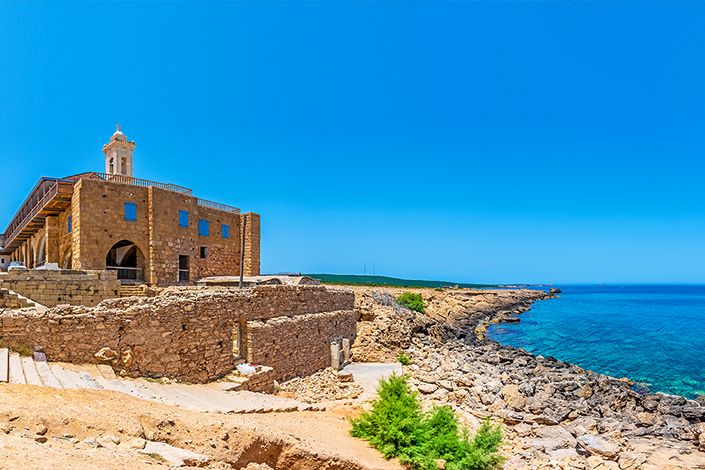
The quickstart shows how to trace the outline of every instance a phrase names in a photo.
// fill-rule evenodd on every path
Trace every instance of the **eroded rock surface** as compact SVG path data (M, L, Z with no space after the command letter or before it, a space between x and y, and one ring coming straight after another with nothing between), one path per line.
M684 398L660 393L639 393L632 389L630 381L596 373L551 357L536 356L524 350L502 345L483 336L487 324L526 311L533 301L553 297L543 292L525 290L507 291L461 291L439 292L428 289L419 290L427 306L425 314L416 313L392 303L394 298L409 289L372 289L356 288L356 307L358 314L358 339L352 348L355 360L394 360L401 350L411 358L412 364L403 368L425 402L449 405L473 428L484 416L503 422L509 443L504 452L509 459L503 468L628 469L662 469L666 463L671 470L705 466L705 441L705 405Z

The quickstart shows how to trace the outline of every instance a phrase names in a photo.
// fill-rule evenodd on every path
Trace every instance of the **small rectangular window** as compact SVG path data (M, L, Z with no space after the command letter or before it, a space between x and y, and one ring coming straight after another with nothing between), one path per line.
M202 236L209 236L209 222L206 220L201 220L203 219L199 220L199 235Z
M225 224L223 224L222 227L222 236L224 239L228 239L229 237L229 226Z
M137 221L136 217L137 213L136 209L136 205L135 203L125 202L125 220L128 221Z
M189 221L188 223L188 218L189 214L188 211L180 210L179 211L179 227L188 227Z
M200 258L205 259L207 258L208 252L208 247L203 246L201 247L200 248Z
M68 229L67 228L67 233L71 233L72 231L72 215L68 215L67 223Z

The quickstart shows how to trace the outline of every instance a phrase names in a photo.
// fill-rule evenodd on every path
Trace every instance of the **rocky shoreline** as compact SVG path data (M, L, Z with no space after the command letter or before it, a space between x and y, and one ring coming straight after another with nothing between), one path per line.
M632 390L630 381L602 375L550 357L543 357L487 339L484 333L489 323L504 320L511 315L528 310L533 302L555 296L542 291L523 290L503 291L445 291L419 290L427 306L426 313L420 314L398 306L394 300L404 289L358 289L355 296L359 322L358 336L352 351L356 360L388 360L403 350L413 361L405 370L425 401L452 406L472 426L481 418L489 416L504 423L509 444L505 450L508 460L504 469L532 468L601 469L695 468L705 463L705 407L683 397L657 393L640 394Z

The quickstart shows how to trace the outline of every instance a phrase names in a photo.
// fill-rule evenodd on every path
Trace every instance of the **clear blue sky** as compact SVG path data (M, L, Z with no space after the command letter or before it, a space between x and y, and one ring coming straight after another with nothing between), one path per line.
M262 213L262 271L361 273L375 263L377 275L487 283L666 282L705 283L705 33L705 3L498 2L486 3L229 3L119 3L1 3L0 8L0 231L4 228L38 178L104 170L102 149L118 123L136 144L134 168L136 177L184 185L200 197Z

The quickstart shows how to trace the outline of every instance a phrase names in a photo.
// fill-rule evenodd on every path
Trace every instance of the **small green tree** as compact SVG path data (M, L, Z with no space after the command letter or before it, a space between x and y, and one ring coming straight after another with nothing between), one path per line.
M396 301L399 305L405 306L411 310L421 313L425 313L425 305L421 295L407 292L397 298Z
M398 353L398 355L397 359L399 363L406 366L410 365L412 362L410 357L402 351Z
M362 414L360 418L351 420L353 436L366 439L387 458L397 457L402 464L409 464L413 470L437 470L437 460L444 460L446 470L492 470L500 467L504 460L497 452L502 442L502 433L499 425L493 426L487 418L482 424L477 434L471 438L466 428L459 428L456 415L449 408L435 407L430 413L423 413L417 391L411 391L406 377L393 374L387 379L380 380L378 391L380 397L373 402L371 411Z

